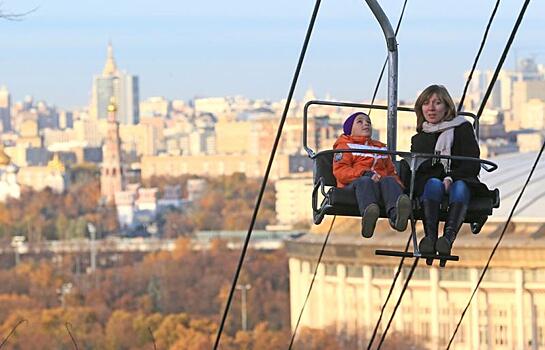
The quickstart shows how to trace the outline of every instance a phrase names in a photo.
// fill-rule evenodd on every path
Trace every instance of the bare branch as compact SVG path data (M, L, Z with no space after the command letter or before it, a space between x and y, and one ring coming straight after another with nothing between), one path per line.
M74 345L76 350L79 350L78 345L75 338L70 330L71 327L72 329L72 326L70 322L66 322L65 325L65 327Z
M21 319L12 329L8 335L2 342L0 345L0 349L6 344L9 339L19 326L20 325L24 322L29 322L25 319Z
M38 10L39 6L32 8L32 9L25 12L19 13L6 12L1 9L3 8L1 8L3 4L4 3L0 2L0 19L3 19L11 21L20 21L24 19L25 17Z
M148 330L150 334L151 338L153 342L154 348L154 350L157 350L156 342L152 331L151 327L148 327Z

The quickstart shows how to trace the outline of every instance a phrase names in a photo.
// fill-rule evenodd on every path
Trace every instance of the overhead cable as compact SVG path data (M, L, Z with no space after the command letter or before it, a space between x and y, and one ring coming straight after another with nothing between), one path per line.
M251 221L242 249L239 261L235 273L228 297L219 327L214 345L214 349L218 348L226 320L231 304L240 273L249 244L260 206L265 190L274 159L280 140L291 102L297 83L304 59L321 2L321 0L316 0L314 8L306 34L297 65L291 84L286 102L269 159L260 190L253 213Z

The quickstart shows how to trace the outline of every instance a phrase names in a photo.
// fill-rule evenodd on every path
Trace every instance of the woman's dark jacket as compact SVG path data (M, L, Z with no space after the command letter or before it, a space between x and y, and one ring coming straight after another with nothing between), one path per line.
M468 186L472 195L485 196L489 196L490 192L486 186L477 178L480 170L480 163L473 161L452 160L450 164L450 171L447 173L439 159L429 159L420 165L416 173L415 182L415 196L421 196L423 192L427 180L434 177L442 180L449 175L455 181L460 180L464 180ZM471 122L466 122L454 128L454 138L451 153L452 156L464 156L478 158L480 157L480 151ZM435 145L440 133L431 133L419 132L411 138L411 152L435 154ZM409 180L411 176L404 171L404 180Z

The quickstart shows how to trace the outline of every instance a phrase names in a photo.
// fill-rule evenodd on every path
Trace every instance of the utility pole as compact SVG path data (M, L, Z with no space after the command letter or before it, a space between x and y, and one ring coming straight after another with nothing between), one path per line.
M11 245L14 249L15 259L15 266L18 266L20 262L20 255L22 252L26 252L25 245L24 240L25 242L25 237L23 236L13 236L12 238Z
M247 331L247 314L246 301L247 291L252 288L250 284L246 284L244 285L236 285L236 289L241 291L241 313L242 329L243 331Z
M90 234L91 243L90 246L90 268L91 272L95 272L96 270L96 241L95 243L96 237L96 230L95 226L91 223L87 223L87 227Z

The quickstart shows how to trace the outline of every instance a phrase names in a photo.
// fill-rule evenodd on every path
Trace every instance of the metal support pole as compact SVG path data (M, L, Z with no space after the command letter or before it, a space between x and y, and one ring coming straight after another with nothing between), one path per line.
M96 270L96 230L95 226L91 223L88 223L87 226L88 226L88 230L90 234L90 269L93 274Z
M236 289L241 290L241 319L242 329L243 331L247 331L247 312L246 301L247 291L252 288L250 284L246 284L244 285L238 285L237 284Z
M365 0L380 25L385 37L388 51L388 111L387 134L387 144L388 150L396 151L397 131L397 109L398 87L398 58L397 43L395 33L388 18L376 0ZM395 162L395 156L393 156L394 160Z

